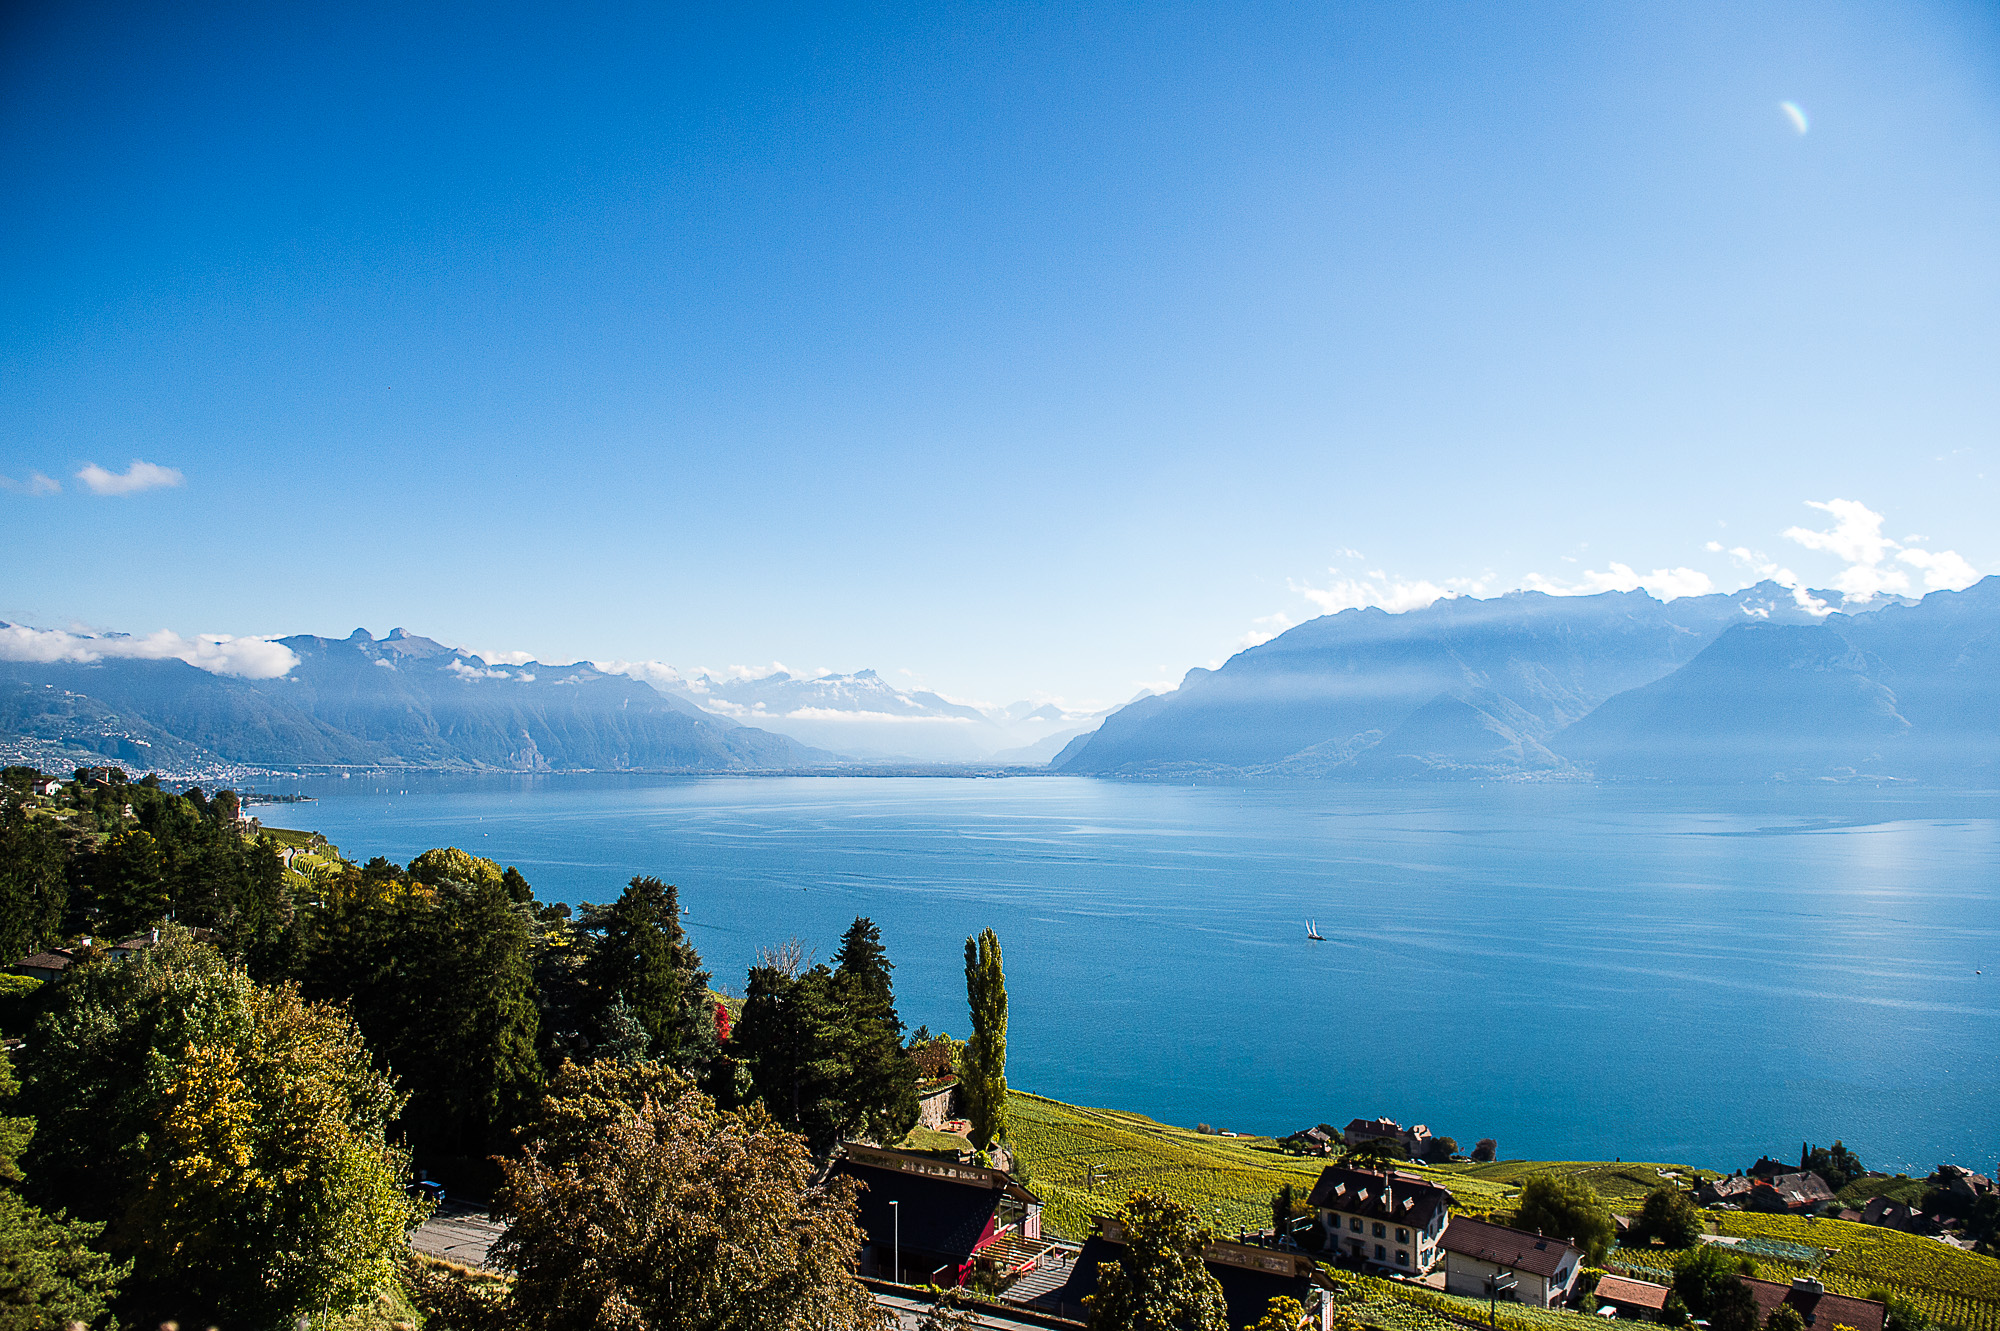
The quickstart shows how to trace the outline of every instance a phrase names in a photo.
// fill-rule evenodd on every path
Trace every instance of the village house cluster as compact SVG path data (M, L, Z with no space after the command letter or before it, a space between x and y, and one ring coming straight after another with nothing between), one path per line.
M1319 1265L1324 1260L1373 1274L1419 1280L1449 1294L1553 1309L1573 1306L1581 1292L1585 1253L1571 1242L1451 1212L1450 1191L1410 1173L1333 1165L1324 1168L1310 1195L1314 1223L1287 1239L1268 1234L1215 1239L1204 1247L1203 1259L1223 1290L1231 1325L1249 1327L1276 1296L1290 1296L1306 1308L1313 1326L1331 1326L1333 1285ZM914 1152L847 1143L833 1169L862 1184L863 1275L907 1285L976 1285L1017 1307L1058 1317L1077 1318L1104 1262L1115 1260L1128 1239L1120 1220L1102 1217L1080 1246L1043 1235L1040 1199L1006 1171ZM1797 1308L1808 1327L1846 1326L1856 1331L1884 1331L1884 1304L1830 1293L1817 1281L1774 1282L1745 1278L1764 1318L1781 1303ZM1595 1289L1601 1311L1610 1316L1655 1319L1666 1304L1666 1285L1606 1275Z

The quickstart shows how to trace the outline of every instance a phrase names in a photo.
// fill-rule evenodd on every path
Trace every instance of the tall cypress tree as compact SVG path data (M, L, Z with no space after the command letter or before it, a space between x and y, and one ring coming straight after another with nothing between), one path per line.
M974 1145L982 1149L1005 1137L1007 1124L1007 1092L1005 1068L1008 1007L1000 944L990 927L965 943L966 978L972 1033L966 1047L961 1083Z
M915 1125L919 1114L915 1069L902 1041L903 1026L895 1009L889 963L876 925L866 917L858 917L844 936L836 958L835 991L846 1010L844 1037L849 1046L844 1060L850 1068L850 1079L842 1095L860 1132L884 1143L895 1143Z

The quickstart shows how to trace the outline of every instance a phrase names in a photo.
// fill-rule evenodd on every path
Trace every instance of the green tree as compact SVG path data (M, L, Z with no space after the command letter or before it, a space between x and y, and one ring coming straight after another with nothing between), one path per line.
M1007 1087L1005 1073L1008 1009L1001 949L995 933L989 928L965 942L965 968L972 1032L964 1051L965 1066L961 1069L961 1095L967 1111L973 1145L983 1150L996 1140L1005 1140L1007 1125Z
M853 1273L863 1238L856 1220L858 1186L842 1178L815 1183L815 1162L805 1143L755 1106L740 1112L720 1110L686 1078L656 1064L597 1063L561 1069L519 1156L503 1163L506 1179L494 1209L508 1226L493 1255L514 1277L510 1309L514 1322L552 1331L623 1327L678 1331L755 1327L763 1331L825 1331L882 1326L885 1318Z
M1688 1314L1695 1317L1707 1317L1721 1302L1730 1286L1742 1288L1738 1275L1742 1270L1744 1259L1731 1255L1718 1245L1699 1244L1676 1261L1672 1287Z
M1524 1184L1513 1222L1519 1228L1563 1238L1583 1249L1590 1264L1601 1263L1615 1236L1615 1226L1608 1205L1588 1184L1576 1178L1545 1174L1533 1176Z
M393 1279L401 1268L409 1229L420 1217L404 1190L409 1157L385 1138L398 1101L390 1082L373 1068L353 1021L340 1010L306 1003L288 986L247 991L247 1031L237 1040L190 1047L166 1081L147 1138L146 1166L139 1193L113 1227L114 1244L137 1255L135 1283L152 1312L201 1315L248 1325L276 1325L306 1313L353 1309Z
M1801 1169L1817 1173L1836 1193L1865 1174L1866 1170L1859 1158L1846 1148L1838 1139L1831 1149L1809 1146L1802 1150Z
M415 1140L451 1154L482 1156L531 1104L541 1081L529 926L495 875L476 883L440 880L429 903L419 901L403 934L411 951L398 956L409 984L387 1008L388 1029L371 1032L382 1044L411 1092L406 1118Z
M1780 1303L1764 1321L1765 1331L1806 1331L1806 1324L1800 1312L1791 1303Z
M1643 1203L1631 1236L1635 1243L1657 1242L1671 1249L1687 1249L1695 1245L1703 1231L1701 1216L1690 1192L1667 1185L1650 1190Z
M1495 1161L1497 1157L1497 1143L1494 1139L1486 1138L1477 1140L1471 1159L1476 1162L1486 1163Z
M64 1213L49 1214L29 1204L18 1191L24 1179L19 1159L34 1131L34 1119L0 1115L0 1331L55 1331L72 1323L97 1324L104 1318L119 1281L130 1271L130 1263L118 1264L98 1249L104 1224L69 1220ZM0 1048L0 1111L12 1110L20 1088L5 1050Z
M903 1025L895 1009L890 963L881 945L878 927L866 917L857 917L835 955L835 993L848 1015L843 1032L851 1047L845 1054L852 1078L842 1098L853 1105L861 1133L879 1141L893 1142L901 1139L917 1123L916 1068L902 1041Z
M841 1000L835 975L822 964L796 977L777 966L760 966L751 970L743 1016L731 1040L732 1050L746 1061L756 1095L779 1122L803 1134L815 1152L823 1155L842 1139L859 1133L869 1118L869 1107L856 1098L855 1040L849 1011Z
M1100 1264L1097 1291L1083 1300L1092 1331L1226 1331L1228 1323L1221 1287L1201 1255L1212 1237L1186 1205L1168 1197L1140 1192L1133 1194L1117 1217L1126 1241L1116 1260Z
M1712 1292L1707 1318L1711 1331L1759 1331L1761 1317L1754 1295L1741 1279L1732 1276L1720 1283Z
M685 1070L701 1071L718 1053L713 1014L707 1000L709 977L682 926L676 888L654 877L634 877L616 901L604 909L587 909L580 928L596 938L581 972L590 994L586 1000L595 1038L602 1038L603 1022L614 1004L623 1001L649 1034L649 1056Z
M46 816L30 817L17 798L0 799L0 963L10 964L19 957L57 942L69 896L62 843L53 820Z
M169 927L159 945L124 963L89 963L66 974L36 1026L26 1069L27 1091L42 1117L25 1164L36 1194L67 1200L88 1220L108 1222L111 1249L135 1258L125 1302L133 1312L264 1325L352 1303L397 1270L412 1212L401 1190L407 1158L386 1139L397 1099L388 1081L372 1067L350 1019L335 1009L306 1004L293 989L265 990L214 950Z

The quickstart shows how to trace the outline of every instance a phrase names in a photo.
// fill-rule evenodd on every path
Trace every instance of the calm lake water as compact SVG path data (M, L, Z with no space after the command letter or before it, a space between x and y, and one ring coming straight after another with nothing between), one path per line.
M797 934L826 958L857 913L881 925L906 1023L965 1034L962 940L989 924L1002 939L1012 1007L1008 1069L1013 1085L1077 1103L1128 1108L1171 1122L1274 1133L1381 1113L1460 1139L1497 1138L1504 1156L1670 1160L1726 1169L1842 1137L1871 1167L1919 1171L1945 1160L1990 1168L2000 1140L2000 796L1871 790L1674 790L1516 785L1370 789L1322 785L1192 788L1073 779L693 779L581 776L310 781L316 804L259 808L268 823L321 829L352 858L453 845L520 867L546 900L607 900L639 872L679 883L695 941L720 984L738 989L758 948ZM1327 941L1303 938L1311 916Z

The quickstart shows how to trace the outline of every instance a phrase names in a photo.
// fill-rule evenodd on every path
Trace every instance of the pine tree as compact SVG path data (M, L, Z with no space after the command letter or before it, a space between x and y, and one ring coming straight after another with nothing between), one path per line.
M881 945L878 927L866 917L858 917L845 936L836 957L835 986L847 1015L844 1034L850 1045L845 1057L853 1072L843 1097L852 1107L861 1132L881 1142L899 1141L918 1120L915 1067L902 1042L902 1024L895 1009L890 972L894 969Z
M599 934L583 976L591 991L591 1019L600 1025L615 1002L624 1001L650 1038L649 1056L686 1071L704 1070L717 1053L712 1009L707 999L709 977L681 925L677 889L655 877L634 877L616 902L606 909L587 912L582 926Z
M1007 1123L1007 1092L1005 1069L1008 1008L1000 944L990 927L965 943L967 991L973 1035L967 1043L961 1085L974 1145L983 1150L995 1141L1005 1139Z

